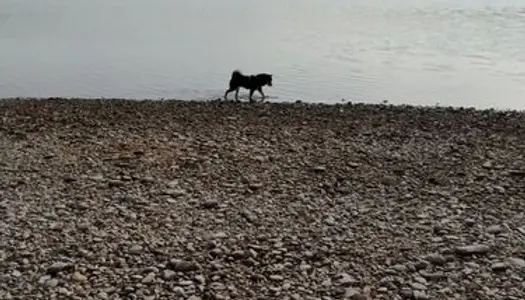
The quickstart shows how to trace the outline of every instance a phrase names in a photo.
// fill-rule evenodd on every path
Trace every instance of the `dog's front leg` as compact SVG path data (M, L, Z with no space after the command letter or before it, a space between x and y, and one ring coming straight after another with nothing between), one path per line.
M239 101L238 97L239 89L238 87L236 90L235 96L235 100L238 101Z
M262 100L263 102L265 98L265 94L263 92L261 87L259 87L258 90L259 92L262 96Z
M250 102L254 102L253 98L253 94L255 90L251 89L250 88L249 98Z

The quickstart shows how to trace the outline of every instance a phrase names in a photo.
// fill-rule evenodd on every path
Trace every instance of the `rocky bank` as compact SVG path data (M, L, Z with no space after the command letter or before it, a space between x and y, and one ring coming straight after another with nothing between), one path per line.
M204 299L356 299L525 299L525 112L355 104L335 105L174 101L81 100L0 100L0 299Z

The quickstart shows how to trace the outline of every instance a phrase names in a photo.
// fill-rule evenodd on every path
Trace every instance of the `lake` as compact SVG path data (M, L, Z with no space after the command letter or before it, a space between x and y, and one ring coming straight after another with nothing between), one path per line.
M525 109L525 1L521 0L295 0L279 1L231 0L213 1L191 0L45 0L1 0L0 5L0 97L67 97L215 99L223 95L232 71L237 68L247 74L266 72L274 74L274 87L264 88L271 101L297 101L335 103L346 101L377 103L386 100L392 104L443 105Z

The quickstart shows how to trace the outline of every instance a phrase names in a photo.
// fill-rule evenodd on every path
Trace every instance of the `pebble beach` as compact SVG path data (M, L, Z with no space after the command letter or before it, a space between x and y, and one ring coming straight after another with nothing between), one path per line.
M458 108L357 104L257 103L209 101L94 99L0 99L0 299L180 299L197 300L216 299L351 300L392 299L525 299L525 112Z

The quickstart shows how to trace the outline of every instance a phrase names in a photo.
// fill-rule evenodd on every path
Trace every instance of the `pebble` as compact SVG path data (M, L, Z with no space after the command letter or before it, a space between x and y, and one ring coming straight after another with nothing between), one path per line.
M178 274L174 271L170 270L164 270L162 274L162 277L167 280L171 280Z
M88 280L88 278L80 273L78 272L74 272L72 275L72 279L75 281L83 283L83 282L87 282Z
M45 282L46 286L50 287L54 287L58 285L58 280L55 278L51 278L53 279L50 279Z
M400 296L404 299L412 299L414 294L412 290L409 288L402 288L400 292Z
M441 254L433 253L434 254L430 254L423 257L423 260L427 261L432 264L435 265L439 266L443 265L447 262L446 258L442 255Z
M205 284L206 280L204 276L202 275L197 275L196 274L195 279L199 284Z
M182 273L188 272L195 271L199 269L199 267L196 263L189 261L184 260L172 259L169 263L169 267L173 270L177 272L184 272Z
M486 254L490 251L490 247L488 245L480 244L476 244L474 245L464 246L456 248L456 252L460 255L469 255Z
M324 166L315 166L314 169L315 172L320 173L321 173L326 171L326 167Z
M155 277L156 277L155 273L151 272L142 279L142 283L148 284L151 283L155 281Z
M525 260L520 258L512 257L508 259L507 258L507 263L512 267L519 269L525 269Z
M167 195L177 198L178 197L182 197L180 196L186 195L186 191L181 189L168 189L163 191L164 194Z
M354 277L345 273L341 273L335 276L335 283L342 286L349 286L359 282L354 278Z
M491 265L491 269L494 271L501 271L505 270L510 266L506 263L502 262L498 262Z
M201 203L201 207L205 209L214 209L219 207L219 202L216 200L206 200Z
M344 298L347 299L352 297L357 294L360 294L360 290L356 288L352 287L350 287L345 289Z
M280 281L284 280L283 276L279 275L270 275L270 277L269 278L274 281Z
M52 264L49 268L48 266L47 272L48 274L55 275L62 271L69 270L73 268L73 265L66 263L60 262Z
M132 254L139 254L143 251L143 247L139 245L134 245L130 248L129 252Z
M417 290L413 292L413 298L416 300L425 300L429 299L428 295L425 292Z
M427 288L426 286L420 283L416 282L411 282L413 283L410 283L411 288L415 290L426 290Z
M465 224L468 226L474 226L476 224L476 220L471 218L468 218L464 220Z
M58 289L58 293L64 295L69 295L70 293L71 292L67 289L63 287L62 287Z
M184 296L186 294L184 288L180 286L175 286L177 287L173 287L172 292L176 295L180 296Z
M336 222L333 216L330 216L325 219L325 223L328 225L333 226L337 223Z
M486 232L490 234L497 234L501 233L505 231L505 227L501 225L493 225L488 227L487 226Z

